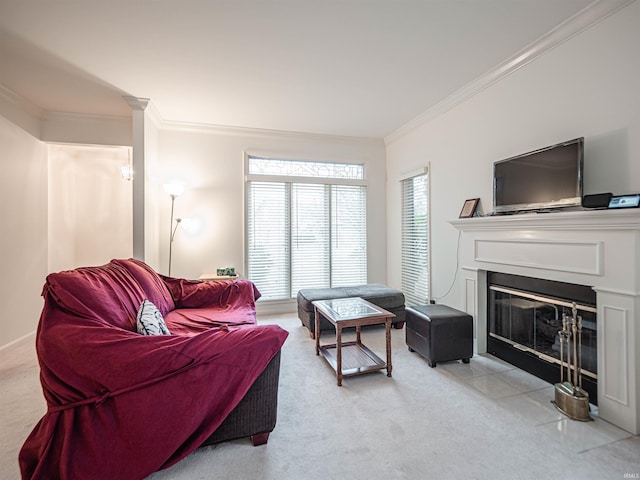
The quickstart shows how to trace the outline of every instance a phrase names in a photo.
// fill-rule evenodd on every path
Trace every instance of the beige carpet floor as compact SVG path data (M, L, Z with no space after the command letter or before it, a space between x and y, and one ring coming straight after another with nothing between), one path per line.
M640 477L640 439L598 418L596 410L593 422L577 422L566 419L551 405L554 387L489 355L475 355L468 366L458 362L439 363L433 370L418 354L409 352L404 341L404 330L393 330L393 378L388 378L381 372L346 378L342 387L337 387L334 374L322 358L316 357L313 342L295 315L259 318L259 322L280 324L291 333L282 352L278 422L266 446L253 447L247 438L199 449L175 466L151 475L148 480L243 479L303 480L362 479L493 479L497 480L586 479L594 480L636 478ZM17 456L20 446L45 410L31 338L0 351L0 479L19 479ZM384 329L373 327L363 332L363 342L381 355L384 351ZM332 341L331 334L322 336L324 344Z

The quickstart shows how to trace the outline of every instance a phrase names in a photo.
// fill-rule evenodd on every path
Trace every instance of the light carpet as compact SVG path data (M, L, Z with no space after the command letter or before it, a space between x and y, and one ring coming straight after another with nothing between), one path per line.
M345 378L342 388L336 385L335 375L324 359L316 356L314 343L295 315L260 317L259 323L277 323L291 333L282 350L279 398L278 422L266 445L253 448L249 439L241 439L199 449L173 467L151 475L148 480L243 479L303 480L328 479L515 479L616 479L640 477L640 439L594 416L594 422L577 422L566 419L551 405L554 387L489 355L475 355L468 366L459 362L445 362L432 369L422 357L408 351L404 340L405 330L392 330L393 356L393 376L389 379L383 371ZM32 339L0 351L0 404L1 408L0 455L1 478L18 479L17 453L24 440L44 411ZM372 327L363 331L363 342L382 357L384 352L384 328ZM324 333L322 343L332 343L332 335Z

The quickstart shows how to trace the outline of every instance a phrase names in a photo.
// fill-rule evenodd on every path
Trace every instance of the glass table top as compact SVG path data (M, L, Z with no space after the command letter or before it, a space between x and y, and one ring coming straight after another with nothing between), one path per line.
M358 297L354 298L347 298L318 301L313 303L319 306L318 307L323 309L330 313L333 319L336 320L355 319L379 315L382 313L379 309Z

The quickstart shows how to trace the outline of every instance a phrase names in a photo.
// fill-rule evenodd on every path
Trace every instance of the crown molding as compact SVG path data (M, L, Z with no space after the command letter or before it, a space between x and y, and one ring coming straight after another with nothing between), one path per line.
M35 138L40 138L41 131L40 122L40 117L43 113L42 109L17 93L0 83L0 114Z
M140 110L144 111L151 100L148 98L128 96L121 97L125 100L132 110Z
M47 111L37 106L0 83L0 113L6 113L10 119L40 140L51 142L60 142L71 141L67 139L60 140L56 125L69 125L100 124L117 128L129 128L132 120L131 116L121 116L77 113L56 111ZM157 129L193 133L228 136L259 137L301 139L348 144L368 145L372 147L384 147L382 139L367 137L344 136L288 131L229 126L165 120L152 100L147 98L128 96L122 96L133 111L145 112L145 116ZM124 144L129 144L132 140L126 140ZM3 103L8 106L2 110Z
M329 140L333 142L349 144L369 144L373 146L379 146L383 145L383 140L379 138L334 135L302 132L242 127L208 124L162 120L162 128L168 130L184 132L227 136L276 137L325 141Z
M403 137L421 126L451 110L462 103L558 46L603 20L612 14L629 5L637 0L596 0L583 9L524 48L508 59L447 97L414 119L399 128L384 138L384 143L388 145Z
M103 114L91 114L67 112L51 111L43 111L40 117L41 121L56 121L60 120L65 121L74 121L81 122L79 121L93 122L114 123L131 122L131 117L129 116L101 115Z
M366 143L378 146L382 145L382 139L367 137L343 136L323 134L244 127L242 127L168 120L164 119L152 99L127 96L123 96L124 100L129 104L132 109L145 111L158 129L202 134L228 136L275 137L273 136L301 139L301 138L325 141L329 140L340 143Z
M7 102L22 111L36 118L40 118L44 111L39 107L25 98L4 85L0 82L0 100Z

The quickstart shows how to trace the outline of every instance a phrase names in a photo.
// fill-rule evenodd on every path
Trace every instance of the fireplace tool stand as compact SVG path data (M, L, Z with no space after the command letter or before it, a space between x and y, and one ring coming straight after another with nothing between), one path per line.
M581 371L582 343L581 339L582 329L582 317L577 315L577 306L573 303L571 318L563 312L562 321L562 330L558 332L560 343L560 383L555 383L555 400L551 402L564 414L573 420L586 421L592 420L589 414L589 394L582 389L582 375ZM565 382L564 375L565 359L564 350L566 344L566 373L567 379Z

